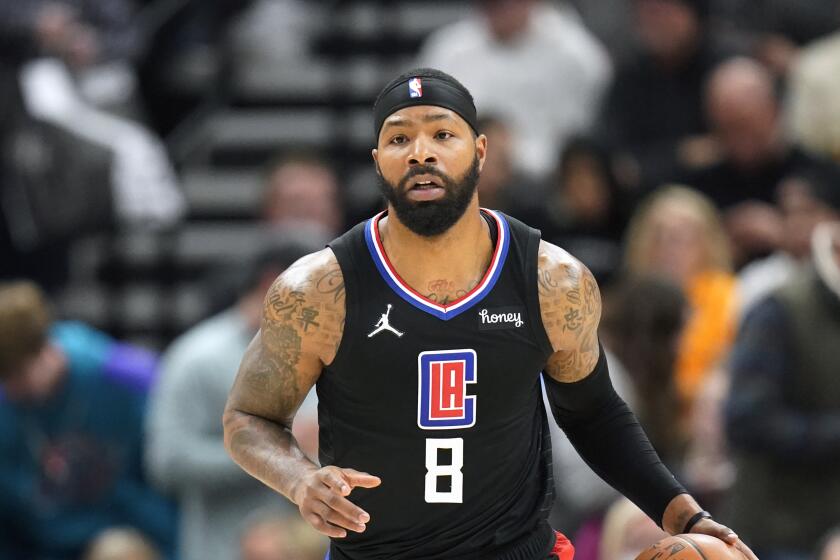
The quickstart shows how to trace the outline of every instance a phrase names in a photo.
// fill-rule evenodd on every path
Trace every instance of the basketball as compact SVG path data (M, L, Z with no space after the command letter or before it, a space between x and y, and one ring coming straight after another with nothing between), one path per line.
M700 534L682 534L664 538L647 548L637 556L635 560L744 560L745 556L736 548L712 536Z

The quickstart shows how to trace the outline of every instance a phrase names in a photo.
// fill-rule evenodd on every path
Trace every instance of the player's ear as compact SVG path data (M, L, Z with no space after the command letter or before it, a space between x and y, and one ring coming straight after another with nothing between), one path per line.
M476 151L476 155L479 160L479 171L481 171L483 167L486 158L487 150L487 138L485 134L479 134L476 138L475 143Z
M377 149L372 149L371 153L374 161L376 173L380 176L382 176L382 174L378 161L378 153Z

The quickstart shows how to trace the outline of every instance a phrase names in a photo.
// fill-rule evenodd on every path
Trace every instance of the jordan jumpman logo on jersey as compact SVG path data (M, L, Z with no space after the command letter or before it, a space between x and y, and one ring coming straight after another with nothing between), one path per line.
M399 331L389 325L389 316L392 306L391 304L388 304L386 313L382 314L380 319L375 326L375 329L368 335L368 339L385 330L390 331L400 338L404 333Z

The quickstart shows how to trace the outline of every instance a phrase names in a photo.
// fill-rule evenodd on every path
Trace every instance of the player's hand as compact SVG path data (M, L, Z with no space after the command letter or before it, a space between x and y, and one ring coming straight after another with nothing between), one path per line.
M703 534L714 536L735 547L749 560L758 560L756 556L747 545L741 541L733 530L709 518L710 519L702 519L694 525L690 533Z
M351 469L329 466L308 472L297 484L290 498L298 505L302 517L319 532L332 538L344 538L347 534L347 529L360 533L364 531L370 518L369 514L351 502L346 498L355 487L372 488L379 486L381 482L378 477Z

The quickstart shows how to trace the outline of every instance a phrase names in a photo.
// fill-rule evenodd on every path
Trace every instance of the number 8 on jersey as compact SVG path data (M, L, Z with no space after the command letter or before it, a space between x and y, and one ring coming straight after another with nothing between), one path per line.
M467 385L477 383L476 352L470 349L431 351L422 352L418 357L418 426L425 430L440 430L469 428L476 424L476 396L467 396ZM427 438L426 446L425 502L430 503L462 503L463 499L463 438ZM451 463L439 465L438 451L442 449L451 449ZM438 490L439 481L443 476L451 480L450 491Z

